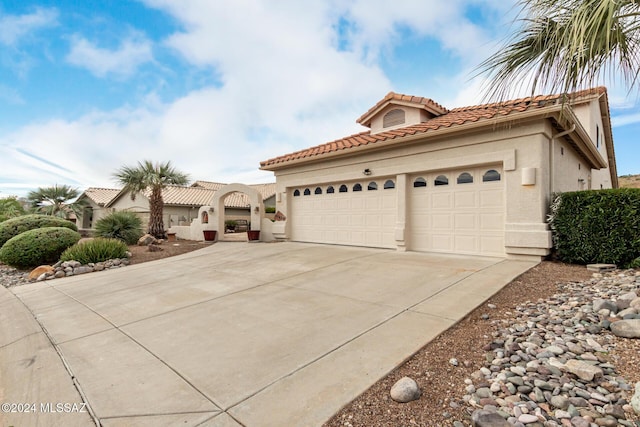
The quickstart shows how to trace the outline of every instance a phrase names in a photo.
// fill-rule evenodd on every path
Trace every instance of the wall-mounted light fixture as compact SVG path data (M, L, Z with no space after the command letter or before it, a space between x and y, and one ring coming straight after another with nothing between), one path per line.
M371 175L372 173L371 169L367 168L363 170L363 174L367 176Z
M254 209L254 213L257 213L255 214L259 213L259 208L257 205Z
M214 207L209 207L209 212L212 213L214 212Z

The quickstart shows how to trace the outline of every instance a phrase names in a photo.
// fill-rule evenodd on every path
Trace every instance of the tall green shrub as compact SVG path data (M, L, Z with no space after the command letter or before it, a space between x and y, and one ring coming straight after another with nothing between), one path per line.
M79 241L81 237L79 233L68 228L62 227L47 227L26 231L8 240L0 249L0 261L12 266L19 268L23 268L32 267L44 264L48 264L56 262L64 251Z
M46 227L64 227L74 231L78 231L76 225L69 221L56 217L46 215L32 214L9 219L1 223L0 224L0 247L5 244L8 240L26 231Z
M552 230L554 247L558 256L565 262L584 264L593 263L612 263L622 266L627 266L640 255L640 189L626 189L571 192L554 195L550 211L550 226Z
M130 245L137 243L138 239L143 235L141 219L135 213L126 211L118 211L110 214L96 222L95 226L96 236L106 238L113 238L121 240Z
M60 257L60 261L69 261L74 260L84 264L101 262L117 258L122 258L126 257L128 248L124 242L118 239L104 238L97 238L81 242L65 250Z

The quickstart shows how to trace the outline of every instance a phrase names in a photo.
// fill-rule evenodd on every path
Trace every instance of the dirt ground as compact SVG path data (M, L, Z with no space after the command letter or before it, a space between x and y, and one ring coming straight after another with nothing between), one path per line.
M324 427L417 426L435 427L440 426L452 426L454 421L465 421L469 419L467 408L461 400L465 393L464 380L483 365L485 352L482 348L491 341L491 336L494 331L490 321L483 319L483 315L489 314L491 319L508 319L512 310L521 303L550 297L558 291L558 284L589 279L593 276L585 267L545 261L516 279L457 324L434 339L410 358L343 408L330 420L326 423ZM204 247L210 243L181 240L175 242L163 242L161 252L149 252L146 247L130 247L132 254L131 263L135 264L184 253ZM633 382L640 381L640 365L638 358L640 351L640 340L625 340L616 349L617 366L621 375ZM389 396L389 390L396 381L405 376L413 377L421 386L424 394L419 400L404 404L394 402ZM453 356L461 362L456 368L448 362ZM497 308L488 310L488 304L494 304Z

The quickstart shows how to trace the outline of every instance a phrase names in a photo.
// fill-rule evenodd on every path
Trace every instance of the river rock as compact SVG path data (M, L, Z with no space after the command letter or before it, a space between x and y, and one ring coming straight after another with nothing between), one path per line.
M615 322L610 325L611 332L615 335L620 337L629 338L640 338L640 319L631 319L627 320L622 320Z
M411 378L407 377L403 377L395 383L392 387L390 391L390 395L393 400L400 403L406 403L420 398L421 392L415 380Z
M477 427L511 427L511 424L504 419L501 415L494 411L484 410L477 410L472 413L472 426Z
M564 364L564 368L568 371L574 374L583 380L588 381L592 381L596 377L600 377L603 375L603 371L601 368L579 360L574 359L570 359Z
M45 274L46 275L53 275L55 270L52 266L48 265L42 265L37 267L30 272L28 276L29 279L34 280L38 279L41 275Z

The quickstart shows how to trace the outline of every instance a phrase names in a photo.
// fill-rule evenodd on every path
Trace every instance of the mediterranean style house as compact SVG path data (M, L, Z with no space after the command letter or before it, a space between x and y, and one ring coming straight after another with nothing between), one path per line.
M427 98L389 93L357 120L367 131L261 162L261 169L274 172L276 180L276 205L281 221L273 224L274 237L296 241L500 257L538 259L549 254L552 246L551 235L547 222L548 204L553 193L579 190L617 188L617 175L606 88L601 87L574 93L568 96L538 96L497 103L449 109Z
M131 211L137 213L142 219L145 225L149 220L149 201L150 191L140 192L132 201L130 192L119 189L89 188L79 196L78 200L83 200L87 206L77 222L79 229L88 230L93 228L96 221L114 211ZM198 180L188 187L170 185L163 189L164 210L163 208L165 229L176 226L189 226L194 219L198 218L199 209L205 205L209 205L214 198L215 193L227 184ZM250 205L249 198L244 193L231 193L224 200L225 220L250 219ZM262 198L264 206L275 207L275 183L270 184L257 184L247 186L258 191Z

